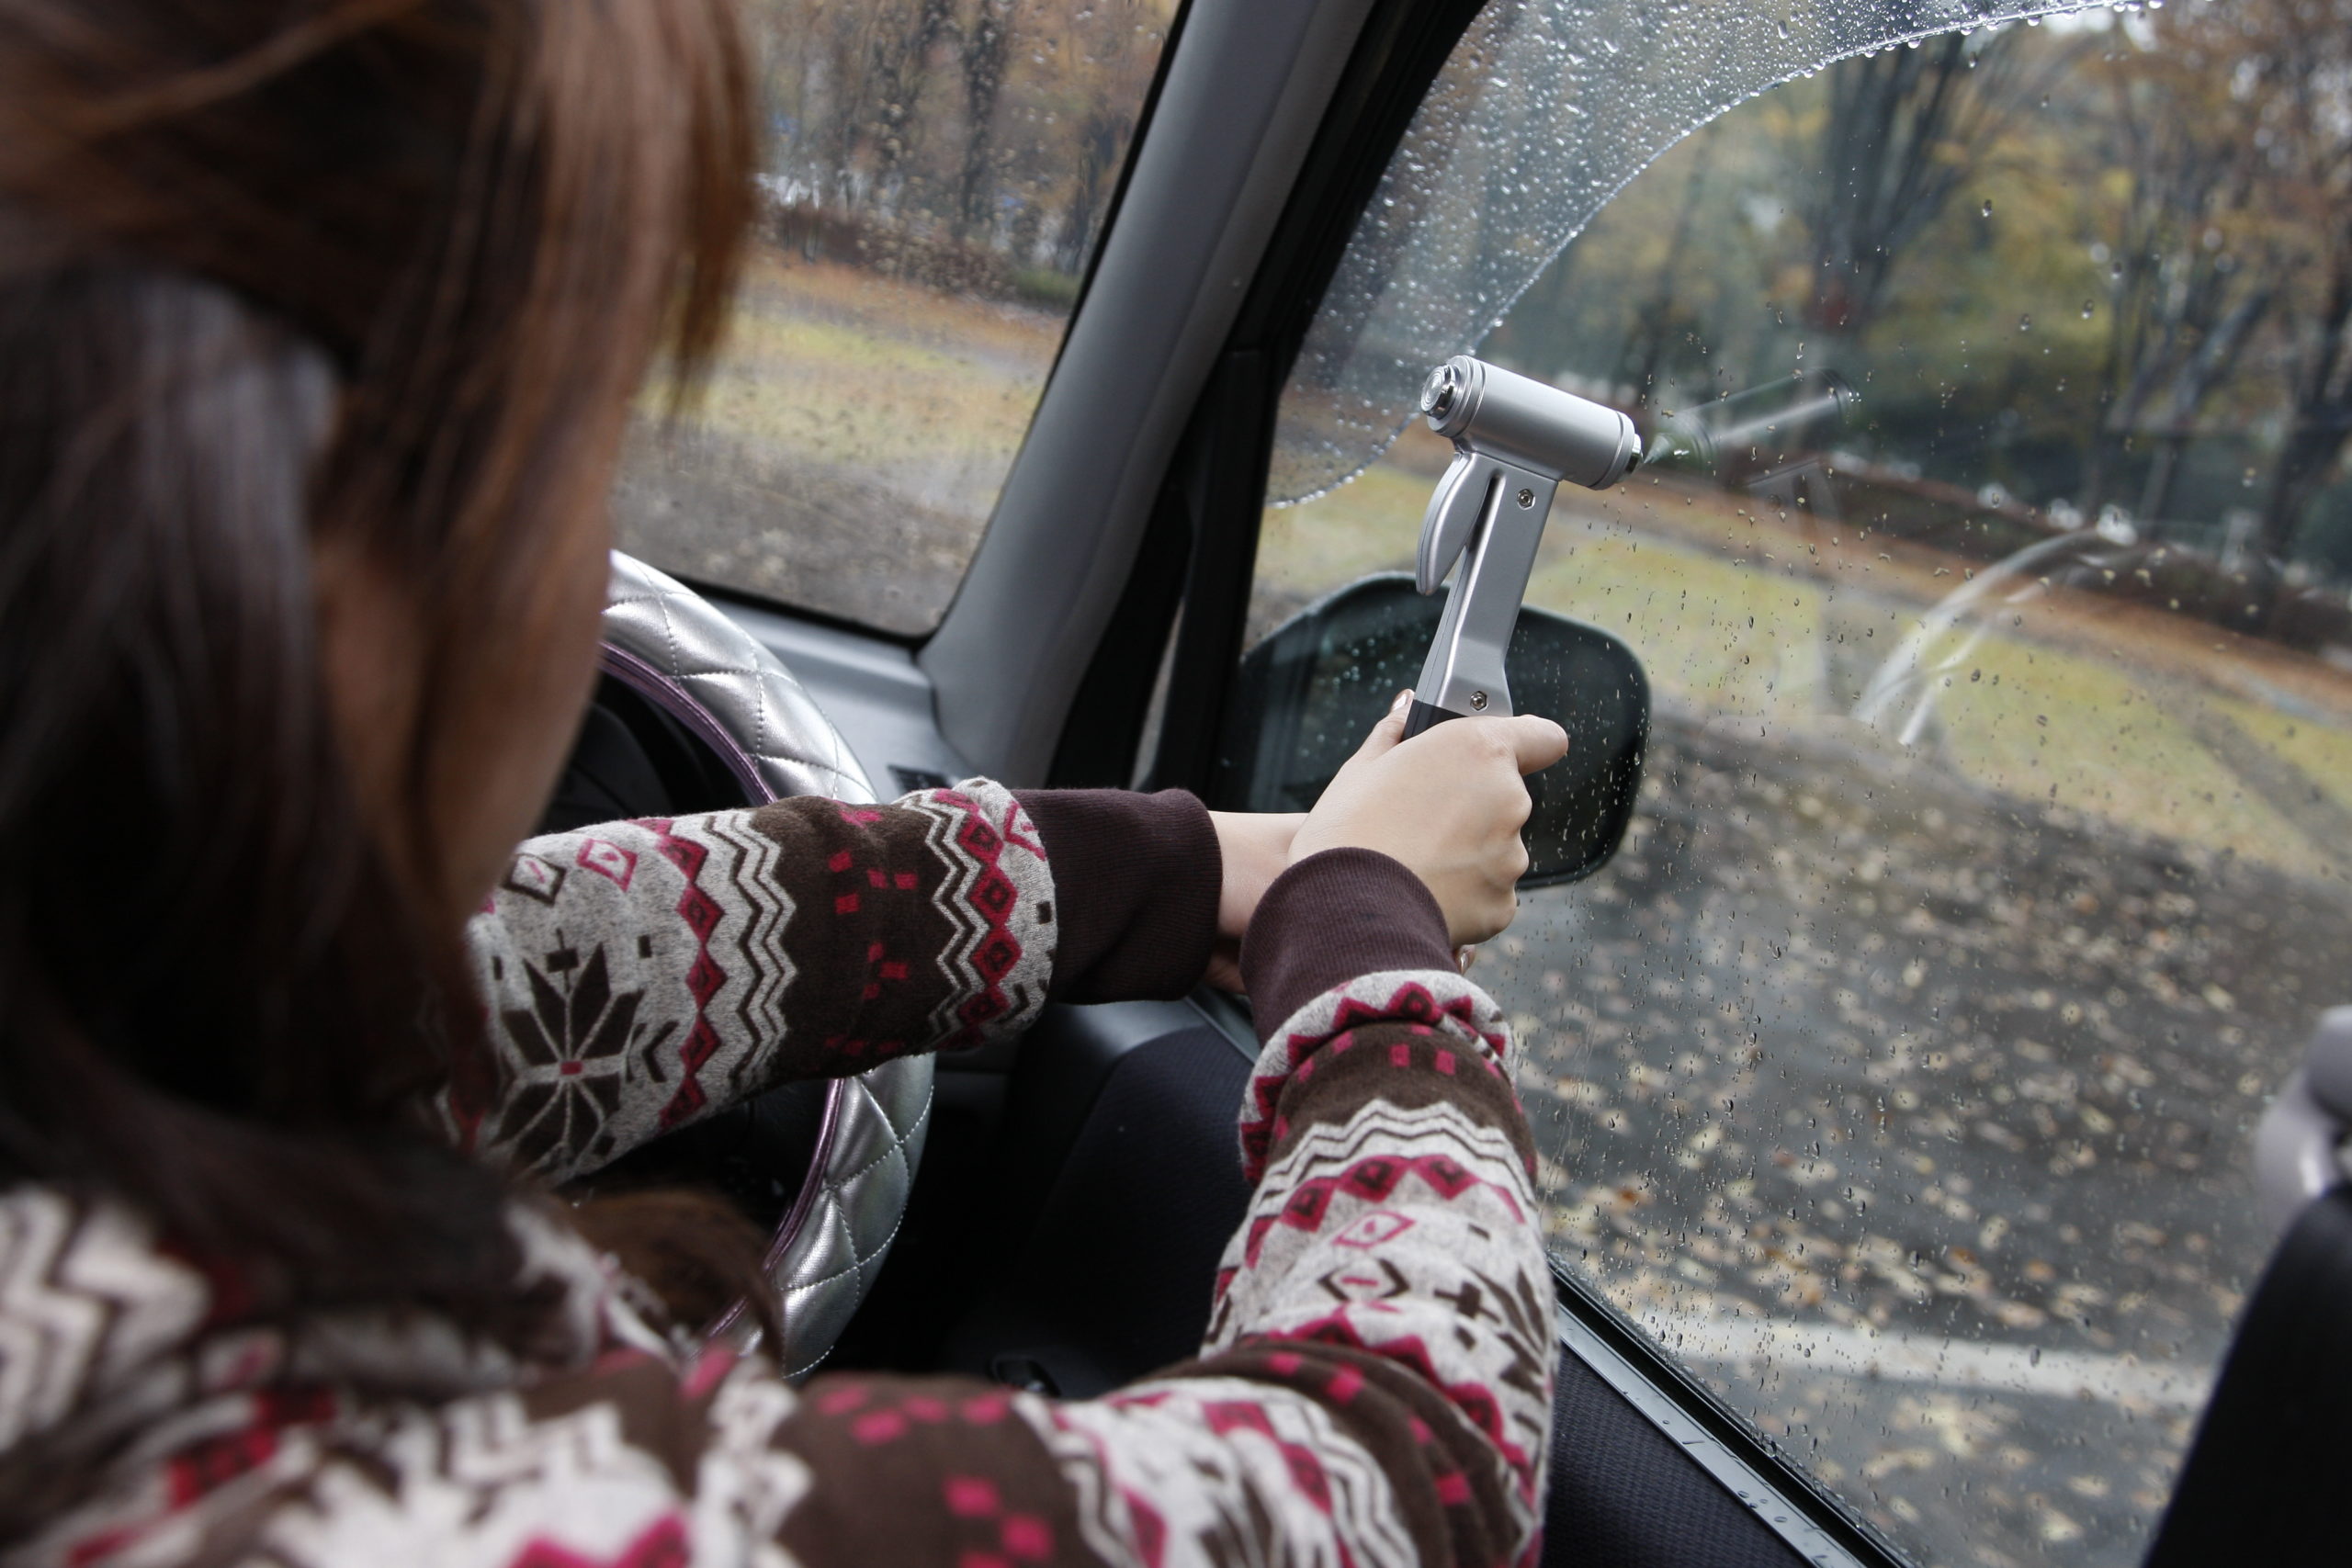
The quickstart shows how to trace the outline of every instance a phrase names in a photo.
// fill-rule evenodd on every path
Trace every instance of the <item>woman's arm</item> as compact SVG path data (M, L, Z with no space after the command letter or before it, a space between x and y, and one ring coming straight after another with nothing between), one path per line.
M526 841L468 933L486 1019L479 1051L457 1061L436 1109L461 1146L560 1180L594 1169L650 1138L788 1078L852 1074L899 1055L976 1044L1025 1029L1047 1000L1180 995L1202 976L1217 928L1221 856L1209 815L1188 795L1101 791L1014 793L979 779L870 807L803 797L752 809L611 824Z
M1493 1002L1452 968L1446 922L1423 885L1394 859L1340 849L1295 866L1266 896L1244 958L1267 1043L1242 1112L1244 1163L1259 1188L1222 1268L1203 1358L1097 1401L1066 1404L944 1384L844 1377L818 1381L780 1435L820 1482L783 1533L803 1562L908 1561L957 1525L937 1477L963 1476L971 1496L1019 1496L1076 1561L1175 1564L1229 1561L1485 1565L1532 1560L1537 1545L1557 1337L1532 1181L1532 1141L1504 1070L1508 1035ZM1020 1438L955 1414L979 1398L1004 1404ZM874 1463L879 1434L906 1448L896 1467Z

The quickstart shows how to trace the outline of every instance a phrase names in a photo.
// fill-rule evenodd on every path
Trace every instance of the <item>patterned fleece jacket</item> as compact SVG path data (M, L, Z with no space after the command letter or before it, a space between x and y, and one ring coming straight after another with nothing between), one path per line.
M1240 1111L1241 1156L1257 1191L1216 1281L1212 1325L1198 1358L1097 1401L1058 1402L973 1381L836 1373L792 1389L762 1360L678 1346L646 1327L628 1282L540 1207L517 1201L510 1221L526 1260L516 1288L559 1303L542 1345L516 1353L409 1310L274 1319L125 1209L23 1186L0 1195L0 1495L44 1474L43 1504L0 1548L7 1565L279 1564L322 1568L645 1568L752 1564L1505 1564L1535 1554L1553 1371L1550 1294L1531 1190L1532 1142L1504 1072L1505 1032L1493 1003L1452 969L1441 912L1410 873L1371 852L1334 851L1294 865L1267 893L1242 954L1265 1045ZM1213 935L1219 859L1207 815L1187 795L1008 792L980 781L870 808L802 798L752 810L611 825L526 843L470 932L492 1020L488 1059L459 1063L439 1108L452 1137L489 1157L560 1180L786 1077L851 1073L895 1054L966 1045L1023 1030L1048 1000L1181 994L1200 974Z

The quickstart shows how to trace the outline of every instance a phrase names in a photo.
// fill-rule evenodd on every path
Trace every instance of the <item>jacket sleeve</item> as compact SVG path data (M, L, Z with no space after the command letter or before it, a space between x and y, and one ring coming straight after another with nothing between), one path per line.
M807 798L695 817L619 822L526 841L468 931L469 948L485 1015L474 1046L458 1053L435 1109L453 1141L496 1161L561 1180L594 1169L650 1138L789 1078L849 1075L903 1054L976 1045L1027 1028L1047 1000L1180 995L1200 977L1213 940L1221 869L1215 833L1199 802L1182 793L1014 792L978 779L872 807Z
M1264 1045L1241 1112L1242 1159L1257 1191L1223 1262L1203 1357L1099 1402L1041 1407L1030 1420L1064 1471L1090 1543L1110 1562L1160 1560L1162 1539L1182 1533L1184 1561L1219 1561L1218 1540L1247 1540L1246 1559L1472 1565L1537 1558L1557 1337L1533 1188L1534 1145L1507 1074L1508 1033L1495 1003L1454 969L1442 913L1424 886L1398 863L1364 850L1321 853L1291 868L1265 895L1242 958Z

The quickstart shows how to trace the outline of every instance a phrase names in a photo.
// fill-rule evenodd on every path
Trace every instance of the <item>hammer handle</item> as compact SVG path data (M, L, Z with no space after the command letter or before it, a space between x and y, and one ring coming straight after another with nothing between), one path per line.
M1417 736L1441 723L1466 716L1449 710L1428 704L1416 697L1411 703L1404 733L1406 739Z

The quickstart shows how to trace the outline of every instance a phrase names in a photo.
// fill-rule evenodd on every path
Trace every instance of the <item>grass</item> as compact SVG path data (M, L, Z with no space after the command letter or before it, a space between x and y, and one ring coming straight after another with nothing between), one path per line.
M2218 704L2226 714L2258 740L2293 763L2312 782L2313 787L2348 810L2352 810L2352 732L2276 709L2242 702Z
M1921 697L1933 705L1917 750L1985 789L2040 800L2166 838L2307 873L2315 848L2160 701L2162 682L2206 677L2216 706L2339 802L2352 807L2352 722L2293 715L2228 694L2278 682L2280 649L2212 648L2205 630L2052 594L2031 604L2032 623L1984 633L1953 669L1941 669L1976 621L1920 649L1921 674L1868 735L1850 715L1863 682L1920 627L1934 602L1966 581L1959 565L1913 550L1881 552L1865 540L1828 536L1832 525L1771 517L1744 496L1630 492L1613 497L1560 496L1528 594L1529 604L1590 621L1623 637L1642 656L1661 702L1708 716L1757 724L1760 732L1831 732L1889 746ZM1373 570L1409 567L1431 484L1429 454L1415 449L1311 502L1267 512L1258 566L1261 594L1293 604Z
M987 511L1023 438L1047 375L1060 331L1059 319L900 282L833 263L791 264L763 256L739 306L720 360L686 423L737 439L786 463L911 468L947 481L973 509ZM646 406L657 409L662 391L650 389Z
M1782 724L1802 723L1815 709L1824 673L1820 650L1826 596L1819 585L1711 556L1667 540L1638 537L1589 514L1556 518L1529 589L1528 604L1589 621L1623 638L1641 655L1657 694L1682 705Z
M2312 848L2291 825L2242 786L2236 775L2123 669L2018 641L1987 638L1973 654L1968 667L1937 677L1951 683L1941 703L1951 752L1970 779L2007 794L2038 797L2162 836L2256 858L2290 871L2306 869Z

